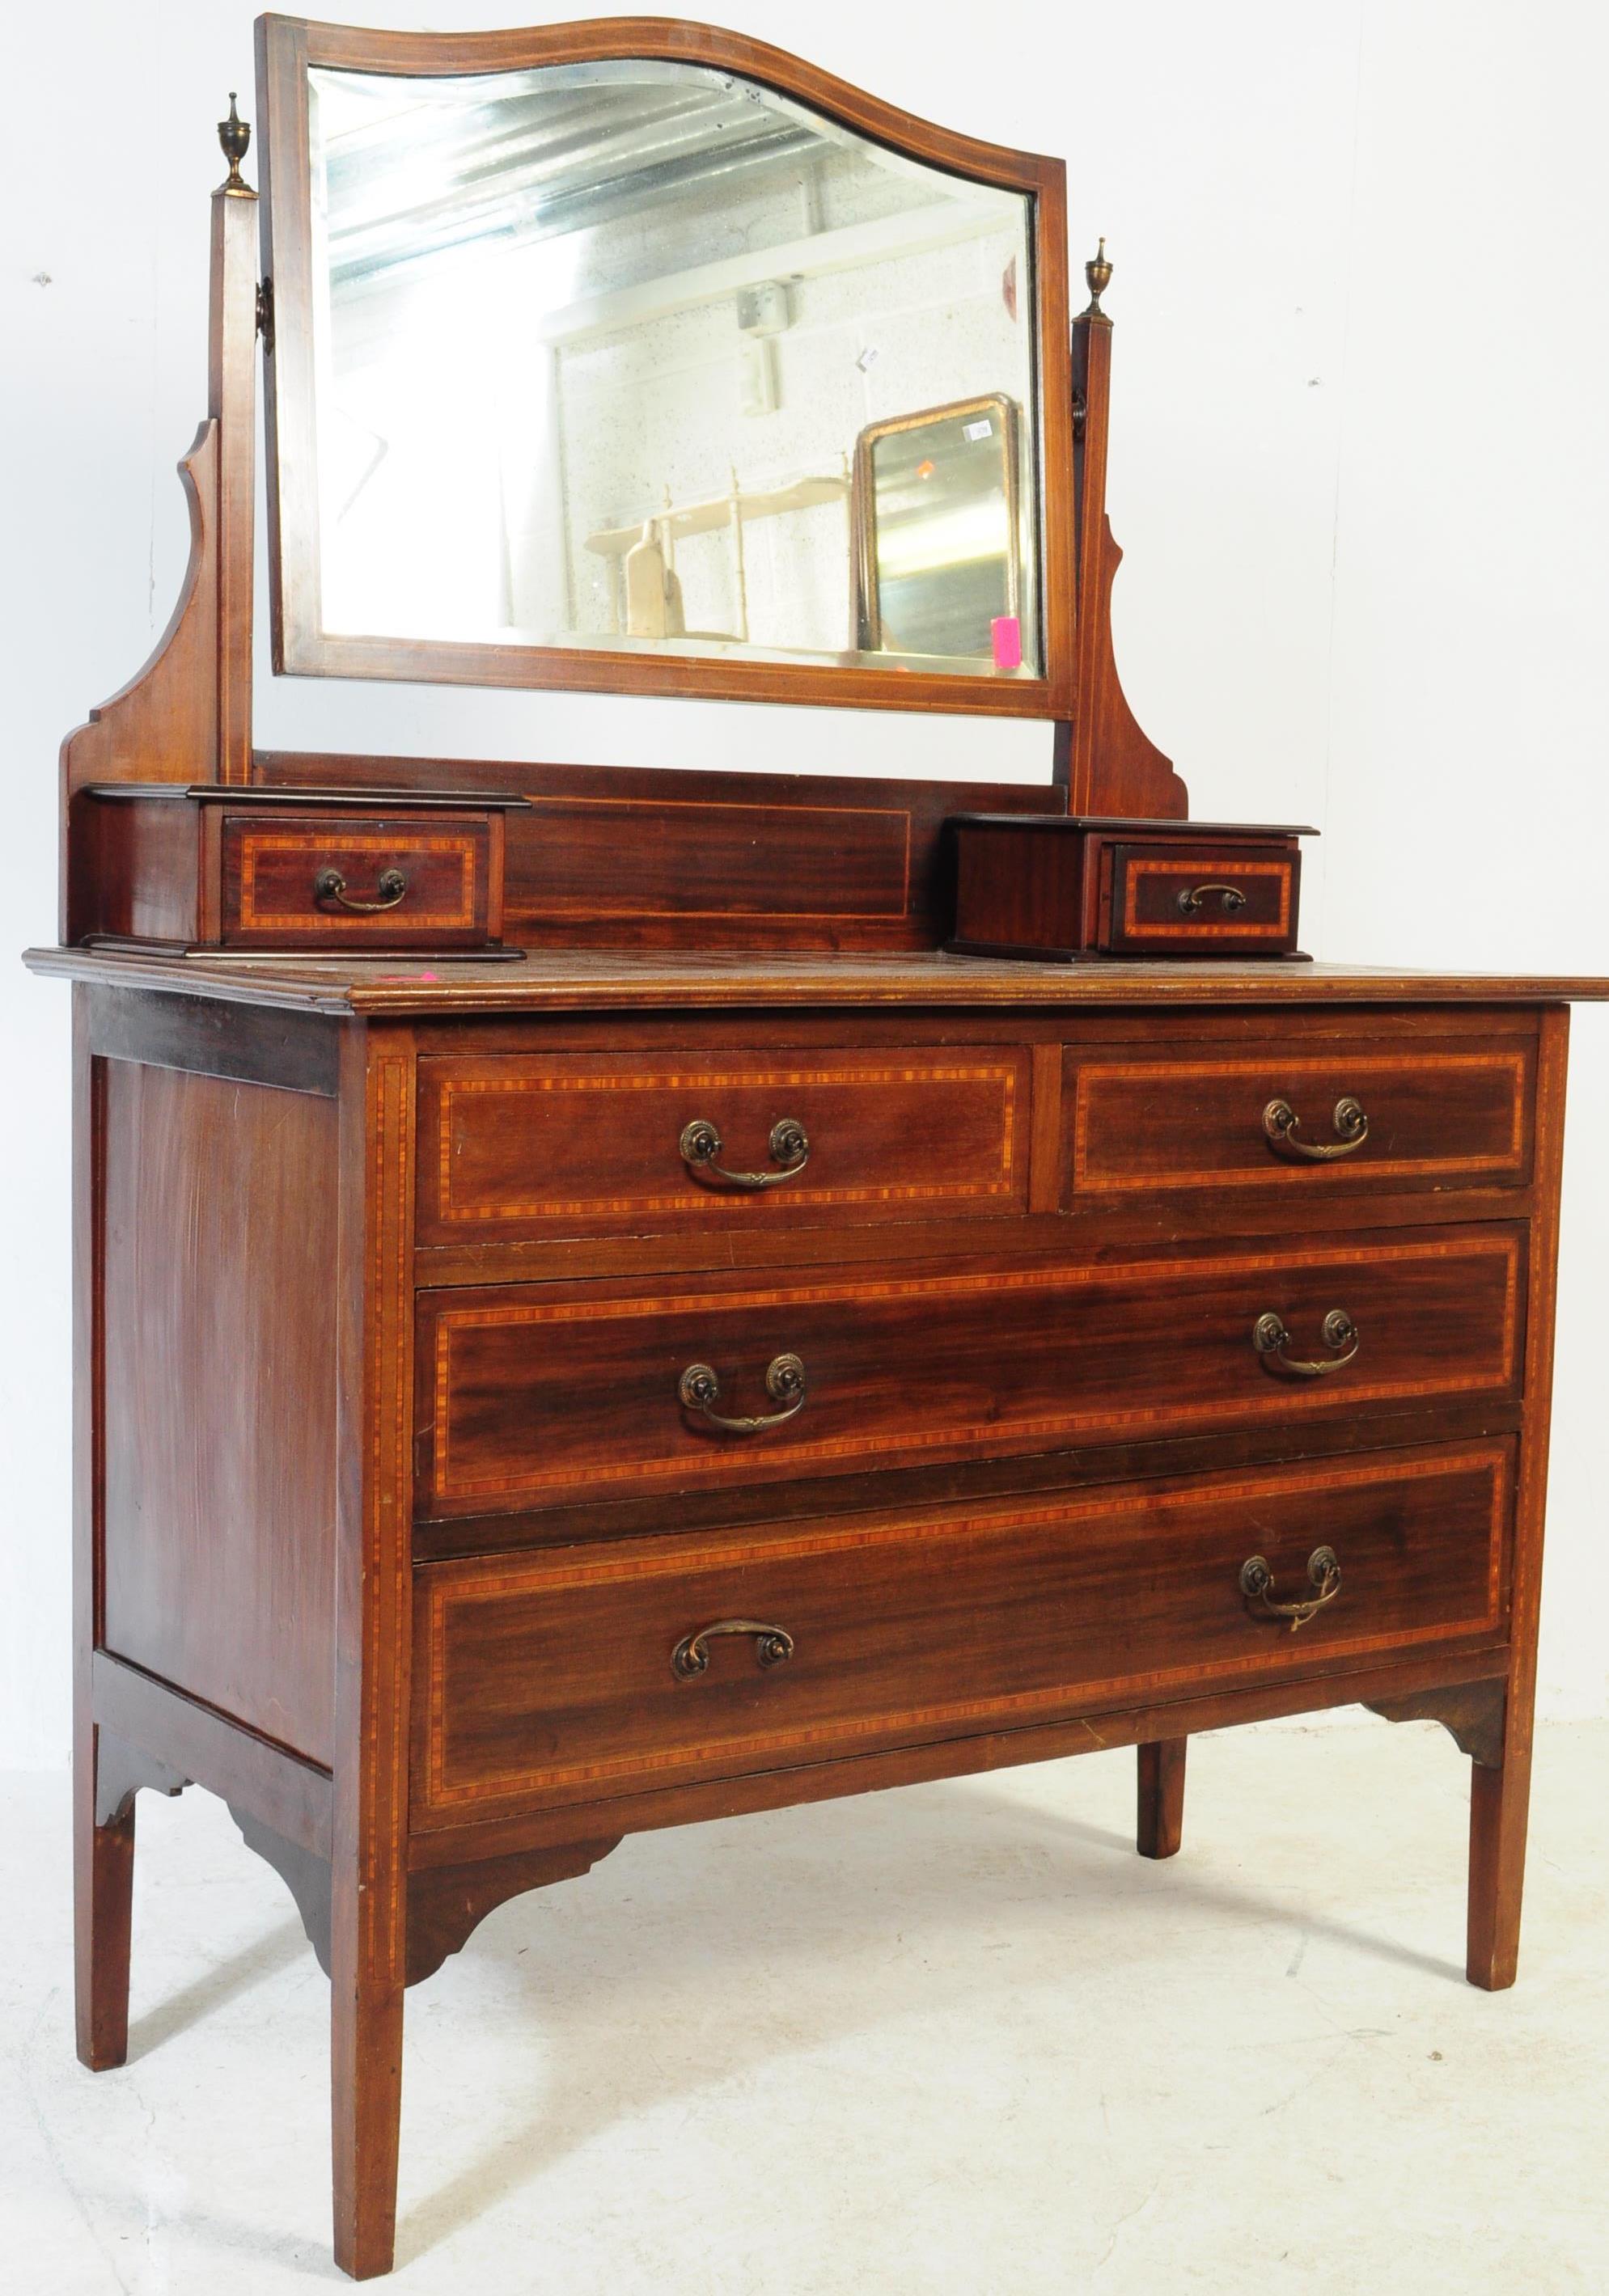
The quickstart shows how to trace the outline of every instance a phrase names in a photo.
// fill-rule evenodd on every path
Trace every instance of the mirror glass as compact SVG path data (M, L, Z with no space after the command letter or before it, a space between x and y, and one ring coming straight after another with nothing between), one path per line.
M321 627L331 635L639 652L1030 677L1043 675L1031 199L912 160L770 89L701 65L631 60L562 65L463 78L410 78L318 68L309 71L314 453Z

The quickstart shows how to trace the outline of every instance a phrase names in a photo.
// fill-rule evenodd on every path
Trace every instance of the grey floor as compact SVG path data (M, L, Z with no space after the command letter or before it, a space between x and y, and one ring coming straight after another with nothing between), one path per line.
M1487 1997L1461 1979L1466 1766L1434 1726L1359 1726L1230 1734L1194 1742L1183 1855L1155 1866L1131 1853L1133 1757L1109 1755L629 1841L587 1878L503 1907L442 1973L410 1996L397 2285L411 2296L947 2296L1268 2291L1338 2296L1609 2290L1609 1724L1551 1727L1539 1745L1521 1985ZM142 1798L131 2057L126 2070L92 2078L72 2060L65 1779L16 1775L3 1782L4 1949L0 1957L0 2284L21 2296L249 2296L338 2282L327 2249L326 1991L277 1878L244 1851L220 1803Z

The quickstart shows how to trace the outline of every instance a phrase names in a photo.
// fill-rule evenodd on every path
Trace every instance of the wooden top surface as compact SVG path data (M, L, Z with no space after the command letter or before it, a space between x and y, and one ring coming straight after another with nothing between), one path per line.
M542 950L518 963L391 958L167 956L108 949L43 947L26 951L24 962L36 972L120 987L201 995L258 1004L370 1016L742 1006L1146 1007L1399 1003L1524 1004L1609 1001L1609 978L1424 972L1314 963L1234 961L1056 964L965 957L937 951L883 956L734 952L645 954L602 950Z

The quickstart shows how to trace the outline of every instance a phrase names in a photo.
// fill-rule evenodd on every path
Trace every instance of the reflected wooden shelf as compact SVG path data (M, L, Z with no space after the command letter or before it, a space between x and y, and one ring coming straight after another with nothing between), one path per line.
M835 502L850 509L852 483L847 455L838 474L807 474L776 487L744 492L734 466L726 494L691 504L677 505L668 487L662 506L632 525L601 531L588 538L587 547L610 560L611 611L613 631L641 638L694 637L708 642L725 640L746 649L750 639L746 567L743 529L747 522ZM680 591L674 574L676 543L693 535L719 531L729 537L739 627L730 632L682 630Z
M677 539L729 528L735 514L744 522L848 499L851 482L845 475L818 474L800 478L781 486L746 493L736 489L694 504L665 505L625 526L601 530L588 537L586 547L601 555L621 558L642 538L645 527L652 526Z

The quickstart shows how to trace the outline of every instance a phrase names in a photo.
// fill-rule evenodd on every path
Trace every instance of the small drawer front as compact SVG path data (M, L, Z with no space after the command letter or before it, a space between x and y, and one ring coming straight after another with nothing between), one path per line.
M1488 1443L1153 1486L811 1524L764 1542L731 1534L423 1566L415 1572L415 1819L426 1825L461 1823L502 1806L561 1804L1001 1727L1051 1722L1081 1709L1453 1642L1499 1641L1504 1631L1511 1469L1507 1445ZM1308 1612L1292 1631L1284 1603Z
M376 818L228 817L223 822L223 939L229 947L264 947L373 941L394 947L476 947L488 939L492 831L485 817L433 816L429 823Z
M1001 1262L989 1269L821 1280L808 1268L755 1277L530 1286L420 1295L421 1513L439 1517L486 1513L670 1490L921 1464L931 1461L1227 1429L1451 1395L1516 1396L1522 1348L1523 1233L1517 1227L1455 1229L1337 1247L1304 1245L1088 1266Z
M809 1226L842 1216L858 1221L1015 1214L1026 1203L1030 1062L1022 1047L965 1046L862 1052L513 1055L426 1060L420 1066L420 1237L429 1243L577 1233L595 1223L659 1227L762 1220Z
M1477 1046L1467 1038L1403 1049L1360 1032L1351 1046L1289 1055L1274 1040L1205 1061L1191 1051L1082 1061L1069 1078L1071 1198L1194 1192L1521 1186L1529 1183L1533 1054L1529 1042Z
M1190 955L1283 954L1295 947L1300 853L1258 847L1142 844L1114 844L1108 852L1102 890L1100 946L1110 952Z

